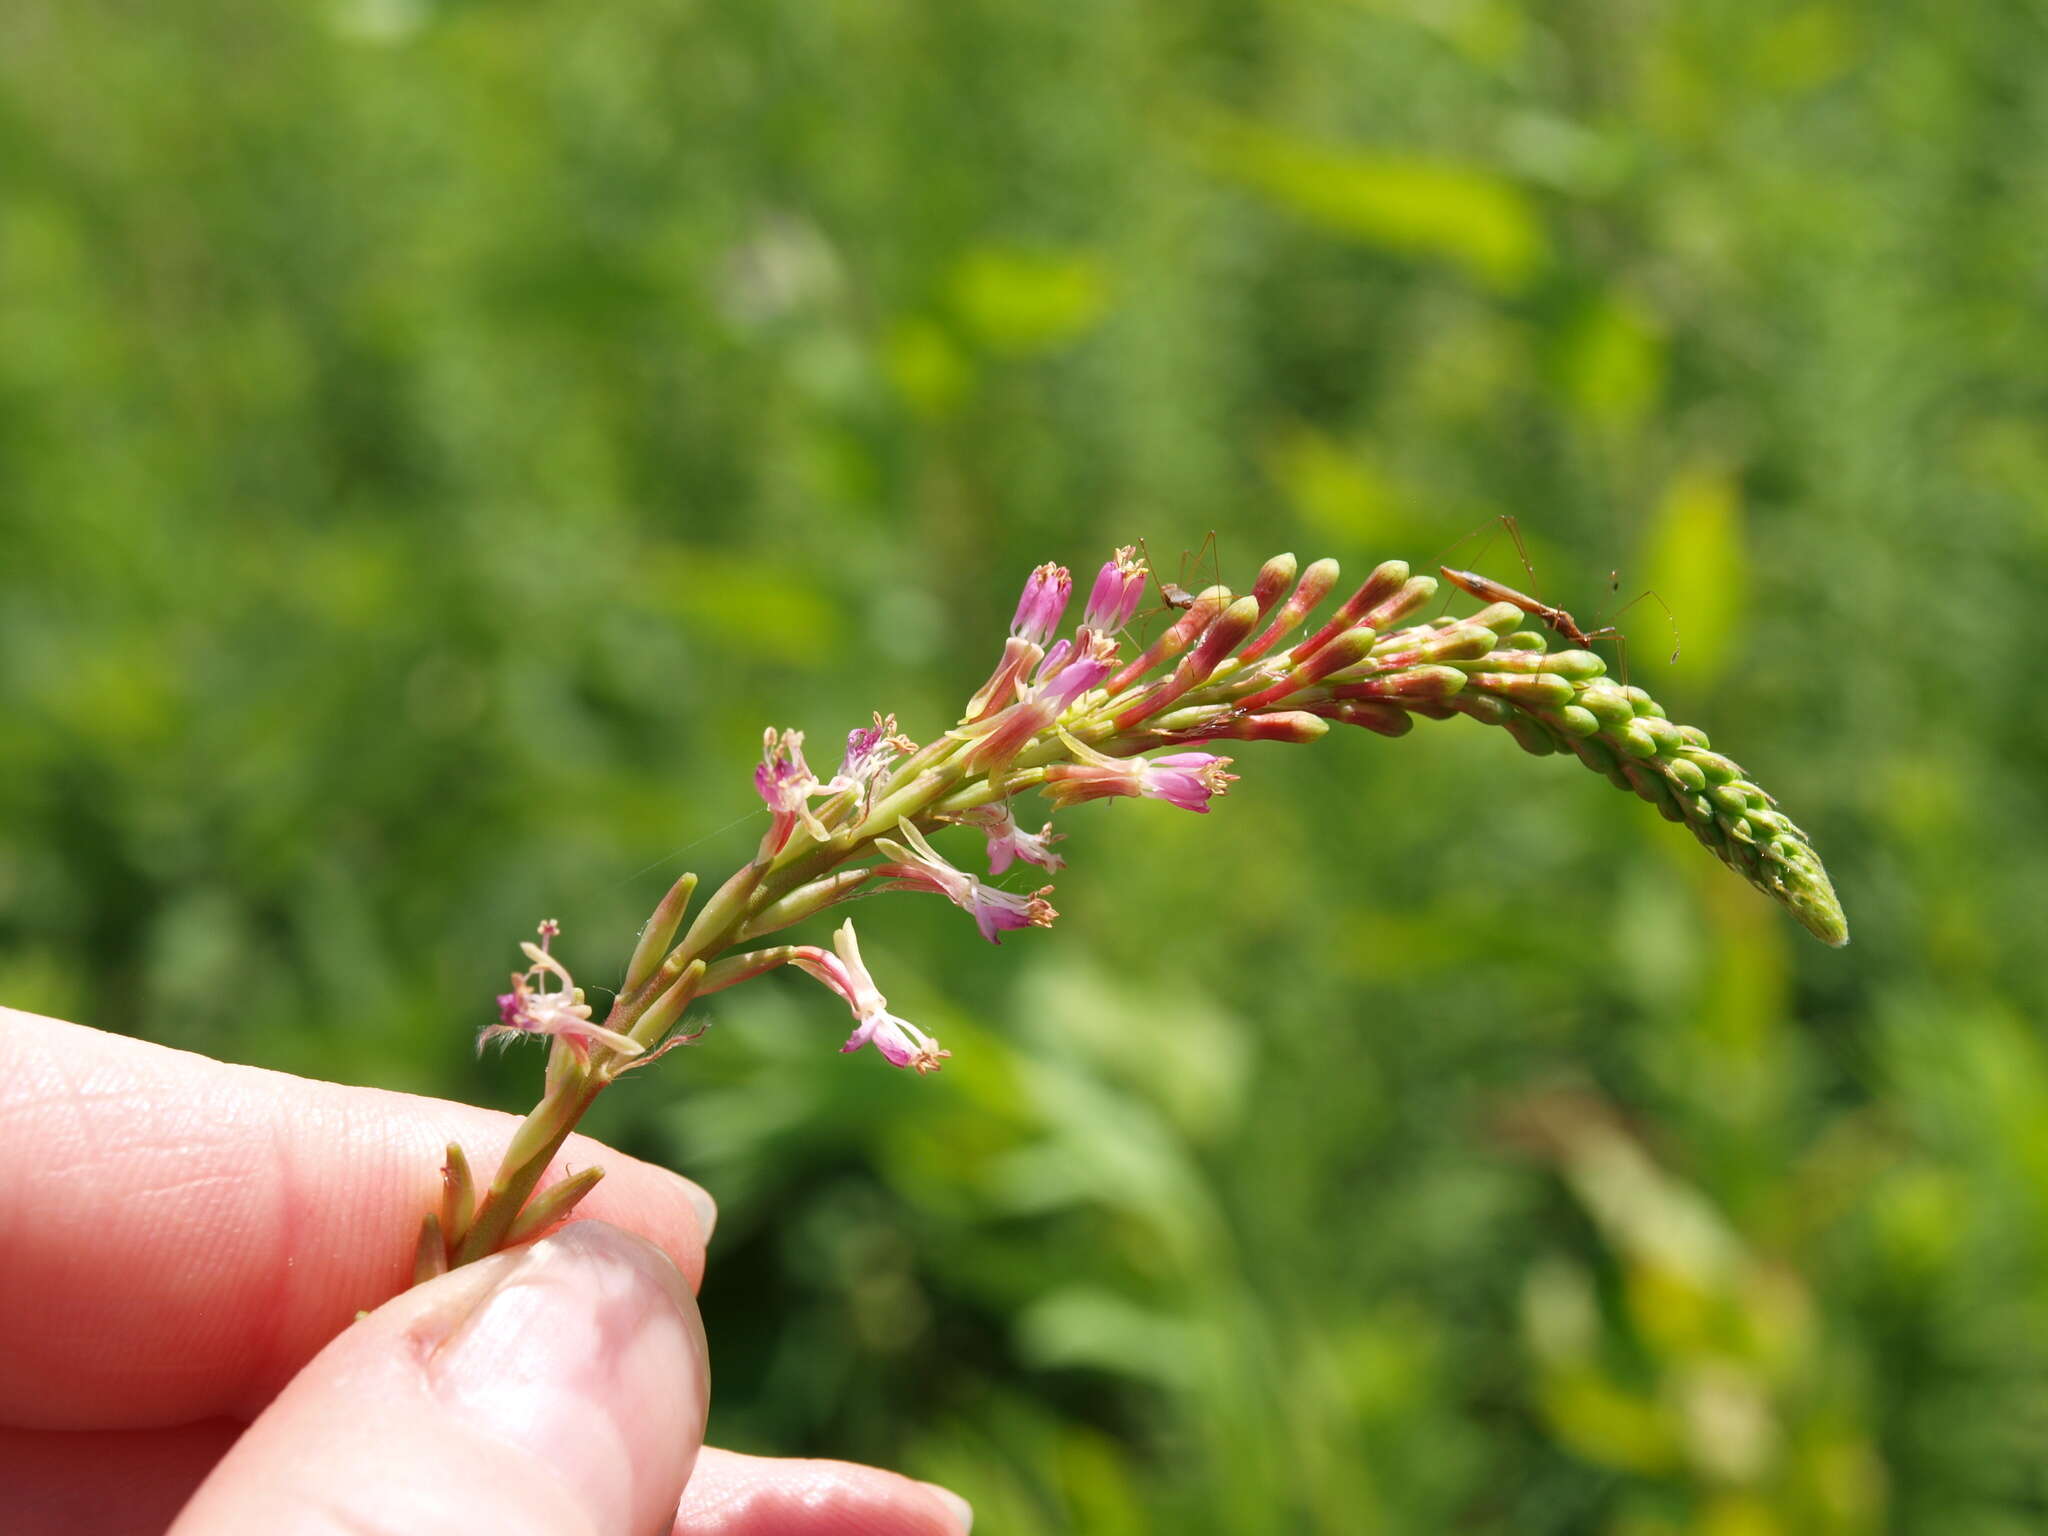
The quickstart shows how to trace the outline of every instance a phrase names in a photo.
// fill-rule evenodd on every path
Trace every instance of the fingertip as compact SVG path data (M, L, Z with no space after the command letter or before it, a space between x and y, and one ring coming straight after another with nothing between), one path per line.
M943 1485L923 1481L921 1486L934 1496L945 1508L949 1517L957 1526L958 1536L970 1536L974 1521L974 1512L972 1506L964 1497Z
M696 1457L709 1395L702 1325L685 1279L657 1247L601 1222L584 1220L532 1245L438 1278L405 1294L343 1333L293 1381L216 1470L185 1513L182 1529L226 1532L289 1529L310 1518L326 1526L508 1533L657 1528L674 1509Z
M700 1244L707 1248L716 1226L718 1212L715 1201L708 1191L690 1180L679 1178L683 1191L696 1217Z

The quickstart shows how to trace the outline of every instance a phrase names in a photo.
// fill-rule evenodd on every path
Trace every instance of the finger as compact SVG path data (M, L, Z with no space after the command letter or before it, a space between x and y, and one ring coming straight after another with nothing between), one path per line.
M270 1405L206 1481L173 1528L173 1536L375 1531L430 1531L458 1536L618 1536L660 1528L675 1508L701 1442L709 1388L703 1334L693 1298L680 1272L653 1246L600 1222L579 1222L523 1251L500 1255L409 1291L341 1334Z
M0 1504L9 1536L71 1536L87 1531L96 1536L159 1536L245 1426L236 1421L214 1420L173 1429L75 1432L0 1429Z
M685 1491L674 1536L889 1536L969 1536L973 1518L971 1506L953 1491L874 1468L836 1461L765 1458L705 1449Z
M0 1009L0 1319L0 1423L55 1429L155 1427L221 1416L248 1418L362 1308L376 1305L409 1282L418 1222L439 1200L438 1168L447 1142L458 1141L486 1180L517 1123L511 1117L419 1097L301 1080ZM713 1211L708 1196L676 1175L572 1137L548 1177L598 1163L608 1175L578 1209L654 1240L695 1284Z

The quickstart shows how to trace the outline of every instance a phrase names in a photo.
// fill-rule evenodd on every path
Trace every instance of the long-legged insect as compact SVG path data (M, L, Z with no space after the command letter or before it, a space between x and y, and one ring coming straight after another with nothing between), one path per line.
M1154 567L1152 574L1165 608L1184 611L1192 607L1196 597L1179 584L1163 580ZM1185 580L1191 567L1198 572L1206 553L1208 557L1216 557L1216 531L1212 529L1206 536L1201 546L1193 551L1183 550L1181 576ZM1140 548L1149 568L1151 564L1149 553L1140 539ZM1136 617L1142 618L1148 615L1141 614Z
M1588 649L1595 640L1612 639L1618 643L1624 679L1626 675L1627 641L1621 630L1612 622L1591 631L1584 629L1570 612L1475 572L1439 566L1441 573L1454 585L1483 602L1505 602L1519 608L1574 645ZM1680 646L1677 622L1668 605L1654 590L1646 590L1614 613L1616 617L1646 597L1658 603L1671 623L1674 646L1670 661L1677 662ZM1514 516L1503 514L1500 520L1513 539L1526 570L1533 571ZM1610 587L1619 590L1618 573L1610 571Z

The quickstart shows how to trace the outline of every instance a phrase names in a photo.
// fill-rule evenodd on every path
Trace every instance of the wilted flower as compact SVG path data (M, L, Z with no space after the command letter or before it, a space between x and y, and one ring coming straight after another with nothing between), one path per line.
M841 1052L851 1052L870 1042L894 1066L913 1069L921 1074L936 1071L952 1053L939 1047L937 1040L887 1009L885 997L878 991L861 957L851 920L835 931L832 953L814 946L796 946L789 960L834 991L849 1004L857 1024Z
M1046 772L1046 792L1058 808L1094 799L1118 796L1157 798L1192 812L1207 813L1211 796L1224 792L1236 776L1225 771L1231 758L1204 752L1171 753L1155 757L1116 758L1102 753L1062 732L1062 738L1078 762L1051 766Z
M1064 860L1050 850L1050 844L1060 838L1048 821L1037 834L1026 833L1016 821L1007 802L1000 802L965 813L960 820L986 833L990 874L999 876L1006 872L1016 858L1021 858L1051 871L1063 867Z
M898 732L894 714L884 716L878 712L874 716L874 726L849 732L845 751L837 774L827 790L870 789L874 781L889 769L897 755L917 751L916 742Z
M532 963L525 971L512 974L513 991L498 996L499 1022L479 1032L479 1049L490 1040L524 1034L548 1035L564 1039L581 1056L587 1056L591 1042L601 1043L628 1056L640 1055L644 1047L629 1037L590 1021L592 1010L568 969L548 952L552 938L559 933L559 924L550 918L539 925L541 943L523 942L521 948ZM560 984L555 990L548 990L549 978Z
M878 866L878 873L896 877L895 889L928 890L942 895L973 916L984 938L998 944L1000 931L1028 926L1049 926L1058 914L1044 898L1049 886L1027 895L991 887L972 874L956 868L935 851L914 824L905 821L897 829L910 846L889 838L877 838L874 845L893 862Z
M803 732L768 729L764 734L764 760L754 773L756 787L774 818L766 842L769 852L780 852L799 822L818 840L823 841L830 835L809 804L810 798L833 791L819 782L806 763L802 752Z

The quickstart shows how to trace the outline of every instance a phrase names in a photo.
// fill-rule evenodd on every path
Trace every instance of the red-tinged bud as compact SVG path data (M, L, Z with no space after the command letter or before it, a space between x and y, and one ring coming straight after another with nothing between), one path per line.
M1172 676L1150 689L1114 717L1118 730L1125 730L1172 704L1190 689L1207 680L1257 623L1259 617L1255 600L1245 596L1232 602L1208 627L1197 646L1182 659Z
M1408 615L1427 604L1435 594L1438 585L1435 577L1417 576L1409 579L1392 595L1363 616L1363 621L1382 633L1386 633Z
M1231 715L1223 728L1214 732L1215 737L1249 741L1274 741L1292 744L1308 744L1327 734L1328 724L1323 718L1302 710L1289 710L1247 716Z
M1410 569L1406 562L1396 560L1383 563L1366 580L1336 611L1332 618L1314 634L1293 649L1290 659L1297 664L1302 663L1347 630L1360 622L1367 613L1372 611L1400 592L1408 579ZM1368 625L1376 630L1384 626Z
M1242 651L1241 660L1247 665L1264 655L1295 629L1309 613L1325 599L1338 580L1340 568L1336 560L1324 558L1311 563L1302 574L1294 591L1274 616L1268 628Z
M1360 700L1339 702L1328 707L1327 717L1338 722L1360 726L1390 738L1403 736L1413 729L1414 719L1409 712L1394 705Z
M1476 661L1490 654L1496 638L1491 631L1461 621L1433 631L1406 631L1403 636L1389 637L1397 643L1396 648L1373 657L1376 666L1391 667L1463 661ZM1415 636L1412 642L1404 642L1407 635Z
M1270 612L1297 573L1298 562L1292 552L1273 556L1262 566L1251 593L1261 618Z
M1355 629L1333 640L1270 686L1237 702L1237 708L1247 712L1253 712L1288 698L1333 673L1363 661L1370 655L1377 638L1370 629Z
M1330 690L1333 697L1344 699L1383 700L1433 700L1449 698L1462 691L1467 681L1466 673L1454 667L1438 665L1421 665L1396 672L1334 685Z
M1228 602L1226 589L1210 588L1195 598L1191 607L1139 656L1115 673L1103 686L1112 698L1163 661L1181 655L1208 626Z

